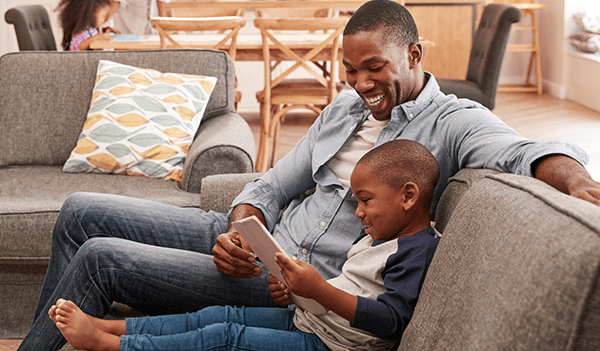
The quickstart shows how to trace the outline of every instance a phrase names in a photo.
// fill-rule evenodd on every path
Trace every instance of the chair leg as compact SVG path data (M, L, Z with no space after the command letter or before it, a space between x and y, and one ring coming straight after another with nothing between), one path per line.
M271 122L276 124L273 139L271 158L269 166L273 167L276 162L276 155L279 139L279 138L281 123L285 115L283 115L278 119Z
M257 172L266 172L268 167L268 161L267 159L269 151L269 130L270 108L265 108L264 103L260 103L260 112L261 124L260 133L259 148L257 154L257 159L255 168Z

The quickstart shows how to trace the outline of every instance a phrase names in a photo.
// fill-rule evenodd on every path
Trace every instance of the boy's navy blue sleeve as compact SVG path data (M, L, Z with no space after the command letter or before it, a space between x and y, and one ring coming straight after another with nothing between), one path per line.
M351 326L367 331L378 337L389 340L400 339L412 316L427 270L432 259L439 240L428 230L406 237L398 238L398 251L388 257L382 273L386 292L378 296L376 301L359 296L357 308Z

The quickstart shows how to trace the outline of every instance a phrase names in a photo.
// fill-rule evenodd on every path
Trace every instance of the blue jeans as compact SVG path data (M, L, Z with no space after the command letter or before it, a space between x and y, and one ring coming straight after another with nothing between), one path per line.
M58 350L66 342L46 312L60 298L71 300L85 312L96 317L102 317L107 313L113 301L121 302L149 314L167 314L197 311L207 306L226 305L271 307L276 306L269 293L266 269L262 276L249 279L235 279L217 272L212 259L212 249L219 234L226 232L229 218L224 214L204 211L194 208L182 208L149 201L111 195L78 193L69 197L63 205L53 231L50 261L31 329L18 350Z
M297 351L314 350L330 351L328 347L314 334L301 332L293 324L294 310L275 308L243 308L214 306L203 309L195 313L127 319L126 323L127 335L121 337L120 349L124 351L135 350L240 350L248 351L293 350Z

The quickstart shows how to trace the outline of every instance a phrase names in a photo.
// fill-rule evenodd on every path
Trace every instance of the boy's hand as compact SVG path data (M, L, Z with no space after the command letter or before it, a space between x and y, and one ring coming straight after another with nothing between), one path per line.
M269 273L268 283L269 281L269 287L272 297L277 304L282 305L289 305L295 303L289 298L290 291L285 284L284 284L277 278Z
M313 266L307 263L300 261L294 257L290 259L280 253L276 253L275 260L279 266L286 282L292 292L297 295L308 298L314 298L319 295L320 288L323 284L327 284L325 280Z

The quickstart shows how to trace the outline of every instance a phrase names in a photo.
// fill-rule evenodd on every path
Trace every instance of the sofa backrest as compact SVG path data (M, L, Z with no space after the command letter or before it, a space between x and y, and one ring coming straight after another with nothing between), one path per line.
M533 178L508 174L488 174L478 181L470 182L467 191L463 193L449 219L425 280L413 318L402 338L399 350L600 350L600 288L599 284L600 250L600 208L589 203L564 194ZM466 170L458 174L452 182L460 182L463 188L467 183L460 179L465 171L471 180L478 171Z
M19 52L7 54L0 57L0 155L0 166L17 165L62 165L67 159L75 146L88 112L96 77L98 60L108 60L143 68L150 68L166 73L196 74L217 77L218 81L212 93L203 118L208 119L234 110L235 67L231 59L225 52L199 49L183 49L177 50L132 51L39 52Z

